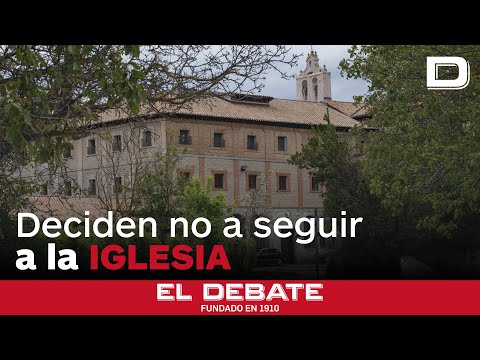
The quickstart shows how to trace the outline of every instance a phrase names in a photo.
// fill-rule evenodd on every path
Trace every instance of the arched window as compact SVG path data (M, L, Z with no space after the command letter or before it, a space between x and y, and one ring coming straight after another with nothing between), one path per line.
M314 99L317 100L318 98L318 82L317 78L313 78L312 82L314 94Z
M308 98L308 93L307 82L305 79L302 83L302 88L303 100L305 100L305 102Z

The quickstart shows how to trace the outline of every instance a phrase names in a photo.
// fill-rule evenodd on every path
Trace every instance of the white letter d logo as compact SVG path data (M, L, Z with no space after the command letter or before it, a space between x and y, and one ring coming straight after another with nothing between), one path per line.
M427 88L430 90L463 89L469 84L470 78L470 65L463 57L450 57L446 56L444 57L427 57ZM458 67L458 75L457 79L438 79L438 68L441 66L447 66L451 67L456 66Z

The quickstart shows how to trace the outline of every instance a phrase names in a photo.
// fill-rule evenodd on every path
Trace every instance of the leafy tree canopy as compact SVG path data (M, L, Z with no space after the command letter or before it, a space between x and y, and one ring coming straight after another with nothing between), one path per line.
M361 98L366 104L372 116L370 125L376 129L370 136L370 143L366 150L366 158L363 165L365 176L368 180L370 191L381 198L383 203L395 216L413 219L419 227L436 231L443 235L449 236L455 231L477 222L480 208L480 99L480 46L458 45L446 46L382 46L354 46L349 50L350 58L342 60L341 69L349 77L366 79L369 84L369 92ZM469 62L471 69L471 82L465 89L453 91L440 91L426 90L426 56L462 56ZM456 78L455 69L445 68L439 75L444 78Z
M28 193L29 184L13 175L23 166L29 163L49 163L53 169L62 164L62 152L67 147L72 147L72 140L85 135L82 131L98 120L99 114L109 109L121 109L128 116L136 116L142 106L161 112L160 106L166 106L173 111L194 101L212 96L221 96L235 92L252 93L261 90L266 71L278 71L284 78L288 77L280 65L295 65L298 55L291 54L288 46L239 45L229 46L180 45L156 46L116 45L0 45L0 185L3 191L0 197L0 207L4 218L22 206L24 195Z
M121 107L133 115L138 113L141 105L146 102L155 107L159 100L172 106L181 106L202 97L241 91L246 92L258 91L263 85L263 76L267 70L272 69L280 72L284 77L288 75L278 69L280 64L295 64L297 57L289 53L289 48L284 46L192 46L74 45L0 45L0 141L6 141L19 151L27 150L29 157L45 163L55 157L61 163L61 152L77 133L79 127L88 125L95 121L101 111Z

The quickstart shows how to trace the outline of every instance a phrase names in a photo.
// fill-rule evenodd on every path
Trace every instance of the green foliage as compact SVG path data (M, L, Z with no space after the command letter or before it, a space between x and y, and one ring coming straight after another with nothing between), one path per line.
M324 205L324 216L339 217L341 210L346 210L349 217L364 217L363 226L359 227L359 231L367 231L370 237L372 237L391 230L392 226L389 215L381 205L380 201L369 192L368 183L362 172L363 161L352 156L354 150L346 140L346 136L338 133L333 125L329 125L313 128L313 134L308 143L302 146L302 150L291 157L290 162L308 170L310 174L324 186L325 190L323 195Z
M215 92L245 91L252 92L263 86L263 73L269 68L278 71L283 76L287 76L275 65L279 63L296 64L297 56L289 53L289 47L283 46L198 46L80 45L0 45L0 131L6 134L7 141L19 151L28 149L30 157L42 163L55 159L60 164L62 150L78 133L79 127L88 125L97 120L100 112L120 107L130 115L138 115L142 103L161 101L163 105L180 106Z
M223 238L223 231L224 219L230 210L223 192L219 192L212 197L211 193L213 178L208 178L204 187L199 178L185 179L180 176L174 177L174 172L180 159L180 155L174 147L168 147L165 152L157 155L156 160L151 167L147 169L141 185L142 208L137 213L141 216L150 216L155 218L159 227L159 236L162 238L170 235L170 218L185 217L191 224L197 217L205 217L212 223L212 234L210 238L215 242L221 243ZM199 232L204 231L199 223Z
M158 153L152 165L144 169L145 173L142 177L140 188L141 209L137 212L141 216L147 216L155 218L157 221L159 235L161 239L169 232L170 218L181 216L183 209L182 201L178 197L181 193L185 184L185 180L180 177L174 178L173 174L180 159L180 156L174 147L167 147L164 153Z
M128 45L0 45L0 167L5 159L24 157L23 163L17 165L47 163L52 170L63 164L62 153L66 147L72 147L72 141L86 135L90 126L99 121L100 114L108 110L121 109L123 114L134 118L143 106L164 113L174 113L182 106L209 96L237 92L255 92L263 87L264 73L269 69L277 70L283 78L288 75L279 69L278 64L294 65L299 57L291 52L288 46L242 45L209 46L201 45L152 45L148 46ZM18 200L24 198L25 192L18 196L0 196L0 207L7 216L18 208ZM3 166L0 170L0 186L4 189L21 189L24 185L15 180L11 171L4 171ZM5 223L1 221L0 228L4 230ZM19 193L8 190L8 194Z
M26 195L33 191L31 184L14 176L15 173L24 162L24 156L14 151L12 146L6 142L4 138L0 134L0 225L0 255L5 252L8 244L16 234L16 224L11 218L14 213L27 203Z
M247 231L246 238L256 240L256 237L254 236L255 228L254 224L255 220L259 217L269 217L270 210L269 205L271 194L266 191L265 177L261 176L258 180L257 188L249 190L245 196L241 199L241 203L246 207L245 215L245 223ZM270 176L270 174L266 174L266 176Z
M170 237L170 218L183 217L191 224L198 217L203 217L209 220L212 226L211 234L206 241L213 243L223 243L224 239L223 233L224 219L230 214L231 210L223 193L219 192L212 196L211 191L214 178L207 178L206 184L202 185L200 179L196 177L187 180L181 177L173 178L173 171L180 158L175 149L171 148L164 155L159 155L156 163L145 178L142 188L142 207L137 214L141 216L150 216L155 218L159 227L159 237ZM196 239L192 236L187 241L194 245L205 239ZM202 223L199 223L197 228L200 233L205 230ZM177 236L176 242L185 242L182 236Z
M208 177L205 185L203 186L199 178L194 178L187 182L178 200L183 206L183 210L182 215L188 220L190 225L196 218L203 217L208 219L212 226L211 234L207 240L216 243L221 243L224 238L223 234L224 220L231 210L227 203L226 197L223 192L217 192L213 197L211 191L213 184L213 177ZM202 226L198 226L199 232L203 232Z
M356 229L356 237L352 239L342 239L340 251L343 272L332 274L331 270L333 265L329 267L329 277L340 277L345 276L350 278L381 277L398 276L398 219L392 217L389 211L383 207L379 198L369 192L368 179L364 176L363 169L364 160L352 155L356 152L355 146L346 141L354 135L338 133L333 125L328 124L328 114L326 119L328 125L313 129L313 134L308 143L302 146L302 150L291 157L290 162L305 169L324 186L323 201L323 217L339 217L342 211L346 211L348 217L363 217L363 222ZM334 264L335 256L329 260Z
M256 245L255 240L246 238L242 238L238 239L236 238L234 239L227 239L224 243L225 250L227 254L230 264L233 270L237 272L248 272L251 268L255 266L256 260Z
M366 158L363 169L370 191L381 199L383 204L396 216L413 221L419 228L432 230L443 236L451 236L458 230L465 229L478 223L480 207L479 175L480 171L480 102L477 97L480 92L480 47L471 45L387 46L352 46L349 59L342 60L341 67L348 77L362 78L368 81L370 85L368 94L363 98L372 116L370 124L378 130L370 134L370 143L366 150ZM426 56L462 56L469 62L472 70L471 81L467 88L457 91L428 91L426 85ZM443 76L453 76L447 73Z
M73 139L78 126L87 124L96 119L98 112L114 107L121 103L127 104L131 112L137 114L141 103L147 97L139 82L142 77L138 70L138 61L139 47L78 45L34 46L20 45L18 46L2 46L0 53L0 107L2 111L0 118L0 127L6 130L6 140L19 151L27 150L32 158L40 162L45 162L55 159L61 163L61 154L67 143Z
M223 229L225 224L224 219L231 215L231 209L223 192L218 192L212 196L211 191L213 184L213 177L208 177L204 186L198 178L194 177L185 183L181 193L175 197L173 202L182 209L179 215L186 218L190 225L196 218L203 217L209 220L212 226L211 235L204 239L197 239L191 235L189 239L176 239L182 243L188 242L192 245L205 244L207 253L213 244L222 244L225 248L226 253L233 271L238 272L246 272L254 266L256 258L255 242L247 238L238 238L228 239L223 236ZM200 225L196 228L201 232L205 230Z

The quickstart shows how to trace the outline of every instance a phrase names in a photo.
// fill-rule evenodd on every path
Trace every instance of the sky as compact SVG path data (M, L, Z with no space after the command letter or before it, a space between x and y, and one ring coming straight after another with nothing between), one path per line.
M368 85L365 81L358 79L348 79L341 77L339 68L338 67L341 60L348 57L348 51L349 45L313 45L313 50L317 51L321 66L325 63L327 70L331 72L332 100L349 101L353 101L353 96L362 95L366 93L368 89ZM281 78L279 74L274 71L271 71L266 75L265 86L262 90L261 94L286 99L296 99L296 83L294 78L287 80ZM296 68L290 69L288 66L283 69L290 74L298 75L301 70L304 70L306 63L306 56L310 51L311 45L293 45L291 51L302 55L299 60Z

